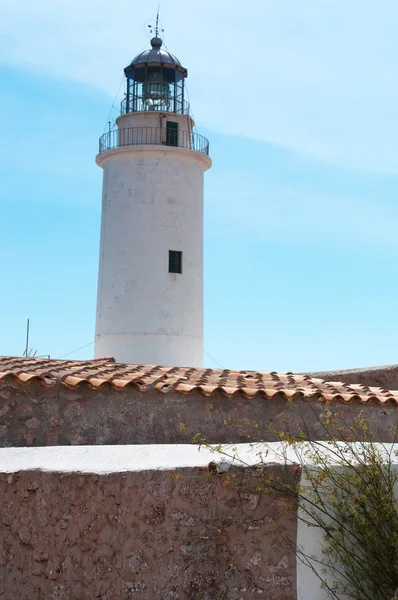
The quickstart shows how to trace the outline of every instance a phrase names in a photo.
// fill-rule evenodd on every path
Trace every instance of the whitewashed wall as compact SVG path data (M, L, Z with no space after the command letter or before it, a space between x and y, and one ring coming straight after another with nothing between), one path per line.
M322 589L321 584L321 579L326 581L331 588L336 578L321 565L316 561L323 561L325 558L322 551L324 542L322 529L305 524L300 517L304 517L308 521L308 515L306 515L302 508L299 508L298 515L297 540L297 544L301 549L303 556L312 557L311 566L301 560L299 554L297 557L297 594L298 600L330 600L330 596L326 589ZM305 490L307 483L306 477L302 473L300 484L302 490ZM392 448L391 444L378 445L381 453ZM348 596L340 595L338 600L348 600ZM398 486L396 486L395 493L395 497L398 498ZM398 462L392 466L398 470ZM396 458L395 450L390 455ZM335 468L337 470L342 468L336 465ZM326 522L328 517L323 516ZM322 444L327 448L327 444ZM312 484L308 484L310 489Z
M203 362L203 173L211 164L209 157L181 148L141 146L111 150L98 157L97 161L104 169L102 214L95 353L96 357L112 355L119 362L201 367ZM183 274L170 274L168 271L169 250L183 251Z

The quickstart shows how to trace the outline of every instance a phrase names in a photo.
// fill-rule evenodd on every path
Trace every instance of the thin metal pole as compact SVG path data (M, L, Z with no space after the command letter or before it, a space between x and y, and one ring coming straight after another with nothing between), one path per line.
M156 22L156 27L155 34L157 38L159 34L159 16L160 8L160 4L159 2L158 7Z
M24 355L25 356L27 357L28 356L29 340L29 335L30 321L28 317L27 322L27 326L26 341L26 345Z

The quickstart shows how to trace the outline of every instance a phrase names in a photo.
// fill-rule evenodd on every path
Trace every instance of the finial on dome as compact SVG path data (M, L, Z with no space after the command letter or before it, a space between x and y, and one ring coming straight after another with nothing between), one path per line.
M160 48L162 45L162 39L157 36L153 38L152 38L150 43L151 43L152 48Z

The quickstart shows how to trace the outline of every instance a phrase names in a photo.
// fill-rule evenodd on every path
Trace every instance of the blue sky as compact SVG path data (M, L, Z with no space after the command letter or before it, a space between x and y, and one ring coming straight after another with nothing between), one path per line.
M163 0L161 7L166 44L189 70L188 88L198 131L210 139L213 167L205 178L205 366L230 368L303 371L397 363L398 163L398 103L396 22L398 7L395 1L312 1L244 2L229 1L190 3L180 0ZM27 316L31 321L31 347L52 357L91 358L93 346L68 354L93 341L97 275L102 171L94 163L98 139L105 127L126 64L147 44L143 23L155 13L157 4L113 0L112 7L105 0L30 0L22 12L15 2L0 0L4 18L0 26L0 104L2 109L0 250L2 258L2 293L0 297L0 354L22 354Z

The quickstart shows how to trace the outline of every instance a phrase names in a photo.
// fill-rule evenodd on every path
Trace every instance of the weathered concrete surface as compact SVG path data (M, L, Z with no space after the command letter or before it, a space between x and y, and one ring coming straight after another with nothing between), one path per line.
M296 596L296 559L291 547L285 545L285 537L295 540L297 522L295 501L261 496L251 487L240 487L239 491L226 484L226 475L205 477L205 470L191 468L179 472L163 471L146 471L107 475L58 473L35 471L23 471L0 475L0 597L4 600L80 600L88 599L115 600L134 598L153 600L224 600L264 598L272 600L293 600ZM267 467L275 475L284 473L281 466ZM293 468L289 475L299 477Z
M392 441L391 429L397 422L398 415L397 406L390 401L383 405L375 401L364 404L356 400L346 403L336 400L326 406L316 398L304 400L298 395L287 401L282 394L270 400L259 395L249 400L238 394L230 399L215 391L210 398L193 391L188 395L174 392L164 393L153 390L144 392L131 388L119 392L107 387L96 390L82 386L76 392L59 385L52 388L41 387L36 381L24 389L10 382L0 387L0 447L105 444L155 444L190 443L194 434L200 433L211 443L247 442L264 440L271 441L278 439L269 432L273 428L291 433L304 428L312 439L326 439L327 435L322 425L324 415L334 410L349 422L356 422L362 412L372 425L374 439L378 441Z
M389 365L387 366L372 367L355 369L328 371L305 373L313 377L318 377L326 381L339 381L354 384L361 384L372 387L372 386L385 388L391 390L398 390L398 365Z

